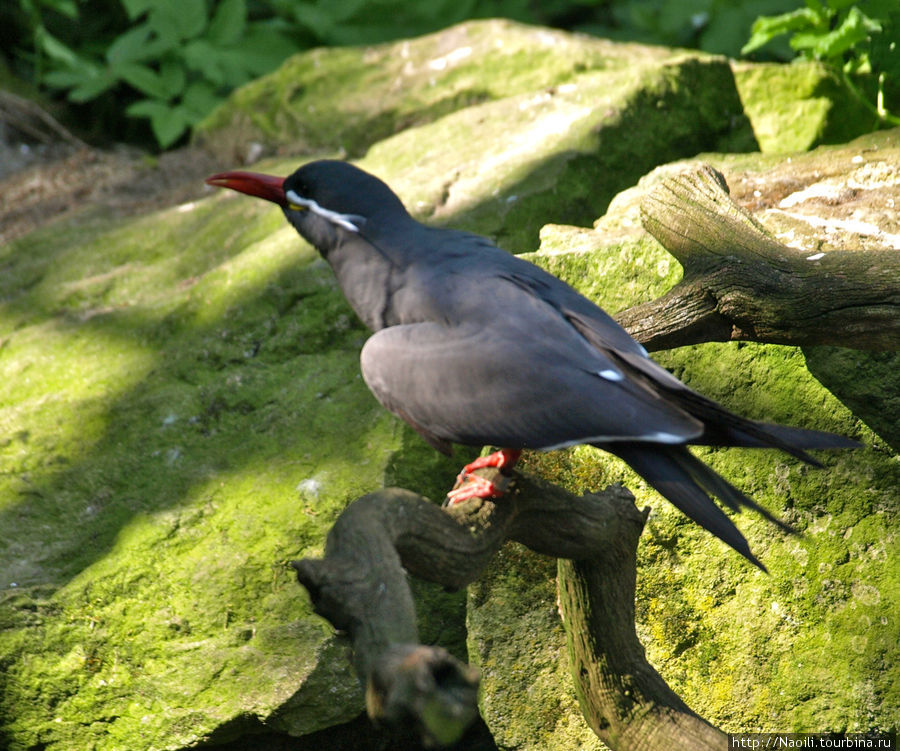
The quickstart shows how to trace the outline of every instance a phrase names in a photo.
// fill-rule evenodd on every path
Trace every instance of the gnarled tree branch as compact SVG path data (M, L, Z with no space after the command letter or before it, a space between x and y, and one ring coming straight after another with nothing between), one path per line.
M439 648L417 645L415 614L405 572L456 590L474 580L506 540L517 540L539 553L581 562L561 564L562 607L572 643L574 674L585 714L600 737L617 750L660 751L667 748L721 748L725 736L692 712L647 662L634 630L635 554L645 517L634 507L632 493L619 485L579 497L533 478L520 475L516 488L498 503L472 499L448 510L440 509L422 497L402 489L386 489L361 497L345 510L328 535L324 559L294 561L299 581L308 589L316 611L350 634L356 670L366 687L367 709L373 720L417 725L426 741L447 744L457 740L476 714L477 672Z
M710 341L742 340L795 345L832 345L875 350L887 350L900 348L900 252L892 250L868 251L833 251L813 254L780 244L748 213L731 200L723 175L707 164L665 180L644 199L641 208L643 225L684 267L684 278L662 297L619 313L615 319L651 351Z

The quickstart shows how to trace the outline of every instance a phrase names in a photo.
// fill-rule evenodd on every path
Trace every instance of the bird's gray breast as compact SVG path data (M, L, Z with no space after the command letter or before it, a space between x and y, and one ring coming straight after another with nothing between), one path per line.
M346 298L362 321L374 332L388 327L431 320L442 320L454 307L456 275L448 267L441 253L432 253L429 244L387 243L377 235L345 233L340 242L324 256L331 266Z

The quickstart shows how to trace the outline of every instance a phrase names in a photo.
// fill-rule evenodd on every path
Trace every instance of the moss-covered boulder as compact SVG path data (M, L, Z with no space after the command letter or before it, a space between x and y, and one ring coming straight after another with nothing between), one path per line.
M100 221L37 232L4 249L2 378L3 464L0 518L2 533L2 723L12 748L181 748L264 724L297 735L351 719L362 709L360 689L329 629L316 618L283 563L320 550L324 530L350 499L391 479L406 437L372 399L358 377L357 352L365 334L336 293L330 273L314 252L282 229L279 215L235 202L224 221L221 201L184 205L121 224Z
M450 224L488 234L514 253L535 250L541 225L549 221L585 225L593 221L613 196L660 162L706 150L753 150L756 145L726 58L640 45L621 44L502 21L469 23L416 40L366 49L318 50L298 55L276 72L236 92L228 103L199 128L199 140L228 154L227 142L260 139L269 150L305 153L328 151L362 156L362 165L388 178L416 215L435 224Z
M363 702L340 639L315 615L284 563L320 552L326 531L348 501L381 485L402 485L438 498L456 470L378 406L358 376L358 352L367 334L345 304L325 264L284 223L279 210L235 195L223 195L121 218L89 208L0 247L0 747L32 751L177 749L235 742L252 749L252 734L315 735L316 748L327 749L327 729L358 716ZM253 140L274 151L346 151L390 182L419 217L489 233L512 251L534 251L545 223L589 226L615 195L658 164L704 151L755 147L730 66L723 58L593 40L501 22L478 22L418 40L371 48L314 51L241 91L201 131L227 162ZM863 703L877 726L889 701L876 658L890 659L880 615L895 598L887 583L856 563L857 547L877 561L890 458L873 451L832 459L832 471L808 475L775 457L710 460L775 510L829 537L820 551L813 536L785 543L751 520L751 539L777 574L761 581L655 499L658 515L646 537L644 628L661 668L700 710L722 719L717 702L730 703L734 725L753 725L761 712L786 717L785 700L759 697L754 651L725 648L750 637L732 619L744 603L754 607L802 570L835 571L827 598L808 586L809 612L779 590L782 621L767 604L748 624L767 628L809 615L806 652L826 642L863 649L852 670L872 669ZM498 591L488 578L472 611L469 646L486 671L485 713L498 740L510 747L526 747L532 730L515 725L524 713L541 718L546 748L590 743L565 683L559 627L552 618L552 574L529 572L530 593L506 598L537 603L528 627L535 641L513 664L490 664L484 650ZM796 351L723 347L671 355L667 363L718 398L750 414L855 432L854 418L808 376ZM615 309L647 297L675 279L678 266L645 239L583 254L559 245L597 232L572 228L549 233L537 258ZM464 600L422 587L422 638L462 651ZM580 450L532 460L533 466L573 487L600 484L621 471ZM791 676L790 631L771 644L783 672L778 685L790 698L816 686ZM719 675L697 668L701 655L722 655L747 669L727 693ZM548 686L523 698L508 691L502 721L490 694L511 669L509 686ZM854 641L855 613L874 624L865 641ZM709 554L725 562L699 569L685 564ZM511 567L532 565L522 551L507 556ZM258 167L286 174L298 160ZM711 681L718 690L708 704L699 697ZM865 594L865 609L850 612L856 593ZM525 671L533 664L546 668L541 682ZM603 277L588 271L602 258Z
M836 72L820 62L799 60L790 65L735 62L733 66L735 81L761 151L765 153L787 154L806 150L821 144L843 143L877 127L877 118L847 87Z
M624 44L501 20L473 21L412 40L371 46L313 50L296 55L275 72L237 90L226 104L199 125L194 136L202 143L234 160L246 155L248 145L255 144L267 152L307 153L318 151L341 151L356 158L377 142L400 131L433 122L450 113L476 105L522 94L552 93L555 86L570 86L581 74L590 71L620 72L657 64L682 56L677 50L633 44Z
M296 55L275 72L237 90L228 101L195 130L197 140L236 162L260 153L300 154L321 151L342 152L353 159L363 155L372 145L400 131L433 122L453 112L518 95L555 94L578 85L584 73L624 73L685 58L685 51L638 44L615 43L602 39L496 19L464 23L440 32L398 43L336 49L318 49ZM820 63L801 62L790 66L732 62L733 83L702 93L722 93L721 110L748 116L761 151L781 153L808 149L819 144L844 142L875 127L874 118L833 72ZM736 84L743 106L734 111L730 98ZM683 79L684 87L704 86L704 82ZM746 133L741 133L733 143L746 146ZM691 59L725 60L689 53Z

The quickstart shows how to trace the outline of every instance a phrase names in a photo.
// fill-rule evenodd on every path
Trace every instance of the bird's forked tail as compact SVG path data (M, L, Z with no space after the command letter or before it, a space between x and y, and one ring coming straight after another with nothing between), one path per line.
M710 496L715 496L735 512L744 507L755 510L787 532L796 533L793 529L753 501L693 455L686 446L639 443L606 444L603 448L617 455L627 463L654 488L690 518L729 545L765 572L765 566L753 555L744 536Z

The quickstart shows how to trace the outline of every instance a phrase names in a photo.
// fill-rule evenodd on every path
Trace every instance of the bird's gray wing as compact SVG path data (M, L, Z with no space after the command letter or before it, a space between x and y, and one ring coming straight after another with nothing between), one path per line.
M583 443L604 443L612 441L646 441L673 444L684 443L702 434L702 423L635 382L630 382L610 360L586 344L552 317L531 316L527 311L517 318L494 325L425 322L389 327L374 334L366 343L361 354L362 373L368 386L385 407L410 423L434 446L444 449L448 443L543 449Z
M829 432L784 426L747 419L733 413L714 401L687 386L649 357L645 349L637 342L607 313L564 283L538 269L534 272L512 275L519 286L558 310L560 315L588 342L607 357L625 374L629 381L635 382L669 402L672 406L691 415L704 425L703 434L689 443L706 445L778 448L814 466L822 466L803 449L851 448L859 446L857 442Z
M822 466L819 462L803 449L853 448L860 446L858 442L830 432L793 427L756 421L737 415L711 399L687 386L647 356L639 352L624 351L603 346L604 341L595 329L582 319L573 318L573 324L593 343L604 351L631 380L638 381L677 407L698 419L704 426L703 434L690 442L696 445L729 446L760 448L777 448L813 466Z

